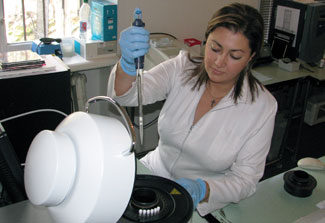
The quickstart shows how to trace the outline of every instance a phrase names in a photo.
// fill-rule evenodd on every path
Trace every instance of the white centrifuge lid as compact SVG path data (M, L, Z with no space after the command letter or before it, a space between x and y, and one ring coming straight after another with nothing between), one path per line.
M135 156L132 150L134 143L123 123L114 118L81 112L75 112L64 119L54 131L44 130L35 137L28 152L25 165L25 188L29 199L33 204L47 206L55 221L62 222L117 222L124 212L131 197L134 184L136 167Z

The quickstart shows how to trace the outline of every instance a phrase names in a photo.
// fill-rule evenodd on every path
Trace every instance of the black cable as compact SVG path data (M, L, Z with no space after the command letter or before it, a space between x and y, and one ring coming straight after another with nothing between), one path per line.
M176 37L171 34L167 33L159 32L152 32L154 33L150 33L150 35L166 35L171 37L175 39L178 39Z
M139 125L135 123L135 111L136 107L130 107L130 112L128 109L127 112L131 119L131 121L134 127L139 128ZM144 127L143 125L144 129L149 127L158 122L159 115L159 113L156 117L149 122L145 124L144 123Z
M38 52L39 48L42 43L42 41L40 41L37 46L35 50L37 54L40 54L40 52Z
M159 117L159 114L158 116L148 123L143 126L144 128L144 129L149 127L154 124L158 122L157 121ZM139 124L138 126L135 122L131 123L135 126L133 127L139 128Z

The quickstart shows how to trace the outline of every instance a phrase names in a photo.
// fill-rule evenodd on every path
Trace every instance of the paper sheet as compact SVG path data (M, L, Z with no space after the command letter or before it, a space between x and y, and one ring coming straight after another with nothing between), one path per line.
M272 80L272 78L266 76L254 70L252 70L252 73L255 78L256 78L261 82Z
M325 200L323 201L318 203L316 206L321 209L325 209Z
M320 209L306 216L300 218L296 221L293 223L324 223L325 221L325 209Z
M298 31L298 26L300 11L299 9L291 8L279 5L278 7L277 5L277 11L275 24L275 28L280 30L294 34L296 36ZM295 38L292 45L294 47L295 47L296 41L296 37Z

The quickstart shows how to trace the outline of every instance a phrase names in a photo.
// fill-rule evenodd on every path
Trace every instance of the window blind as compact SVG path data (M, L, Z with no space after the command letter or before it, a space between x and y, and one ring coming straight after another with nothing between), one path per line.
M265 24L264 31L264 41L267 42L268 42L269 31L270 27L271 19L272 14L273 0L261 0L260 7L260 12L264 20L264 26Z

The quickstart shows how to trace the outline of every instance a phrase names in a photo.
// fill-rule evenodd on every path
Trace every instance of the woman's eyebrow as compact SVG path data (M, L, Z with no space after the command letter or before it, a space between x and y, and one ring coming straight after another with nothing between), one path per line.
M223 47L218 41L214 40L212 40L214 43L218 45L218 47L223 48Z
M245 51L241 49L231 49L232 52L243 52L244 54ZM223 48L223 46L216 40L211 40L221 48Z

